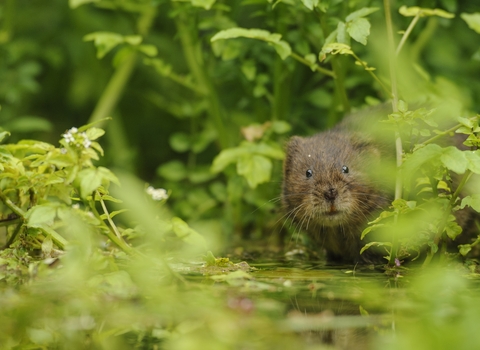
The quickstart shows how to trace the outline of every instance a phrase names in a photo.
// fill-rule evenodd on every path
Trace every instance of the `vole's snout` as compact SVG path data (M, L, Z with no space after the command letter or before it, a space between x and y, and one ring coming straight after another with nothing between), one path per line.
M337 190L334 188L329 188L328 190L324 191L323 196L324 194L324 198L328 201L333 202L336 198L338 194Z

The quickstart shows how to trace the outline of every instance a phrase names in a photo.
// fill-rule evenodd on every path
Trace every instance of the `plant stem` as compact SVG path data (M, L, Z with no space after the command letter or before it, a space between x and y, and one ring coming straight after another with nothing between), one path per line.
M344 75L342 71L342 67L339 61L340 57L332 57L332 65L335 75L335 79L334 79L336 90L342 104L343 108L343 112L346 114L350 112L351 107L348 99L344 82Z
M394 96L388 87L373 73L370 67L368 67L352 50L352 55L355 59L372 77L375 81L379 83L379 84L389 97L393 99L395 97ZM393 87L393 83L392 81L392 85ZM396 87L396 83L395 81L395 85Z
M425 145L429 144L446 135L456 130L462 126L462 124L458 124L453 127L436 135L433 137L421 143L421 145Z
M0 190L0 199L12 212L18 216L23 218L25 217L25 213L22 209L17 206Z
M110 225L110 226L114 232L118 239L123 240L121 235L112 219L111 219L110 215L102 198L100 194L96 191L99 198L100 203Z
M395 54L398 56L403 46L420 17L421 11L419 11L416 16L415 16L407 29L402 37L402 38L398 46Z
M230 145L230 141L225 128L220 101L212 83L206 73L203 61L201 48L198 42L196 42L191 28L192 20L191 18L187 18L183 12L179 11L175 18L175 22L177 27L178 33L183 49L186 62L196 82L205 93L208 103L208 111L214 125L218 134L220 147L224 149ZM175 7L178 11L180 5L175 4Z
M23 220L24 219L18 218L22 220L21 222L19 222L17 226L16 226L14 231L6 243L4 247L4 249L8 248L15 240L17 236L20 231L20 230L23 225Z
M293 52L290 55L291 57L300 62L304 64L318 72L332 77L335 78L336 78L336 76L334 72L330 70L323 68L317 65L314 65L312 66L311 62L310 62L299 55Z
M109 117L119 100L125 87L133 72L138 56L136 52L131 52L120 64L116 69L102 94L89 120L88 124L93 122ZM144 11L138 20L139 34L143 36L147 34L150 27L156 14L155 8L149 8Z
M391 87L392 107L393 113L398 112L398 93L397 89L396 64L396 57L394 47L393 25L391 15L390 0L384 0L384 7L387 31L388 47L388 52L390 72ZM403 163L402 155L403 145L398 127L395 133L396 163L397 167L397 172L395 188L395 200L402 198L402 191L403 185L401 169L402 161ZM392 238L392 248L389 261L389 264L393 266L397 257L398 243L395 233ZM398 222L398 210L393 221Z
M137 54L133 51L124 59L122 63L118 66L102 94L88 122L91 123L109 117L118 102L126 84L128 81L134 69L137 58Z
M421 32L419 36L416 40L411 47L410 54L410 58L412 62L416 62L422 50L433 35L436 30L438 23L437 17L430 17L427 22L426 26Z

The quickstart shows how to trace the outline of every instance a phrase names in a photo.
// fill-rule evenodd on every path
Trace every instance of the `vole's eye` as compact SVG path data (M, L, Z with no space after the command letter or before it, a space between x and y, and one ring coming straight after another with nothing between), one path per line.
M349 173L349 168L348 167L344 165L342 168L342 173L346 174Z
M313 175L313 171L309 169L306 171L306 176L307 178L311 178Z

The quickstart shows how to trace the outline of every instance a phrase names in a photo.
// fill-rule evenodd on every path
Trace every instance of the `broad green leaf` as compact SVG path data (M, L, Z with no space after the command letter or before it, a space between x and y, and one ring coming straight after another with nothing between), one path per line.
M124 37L120 34L109 32L95 32L84 36L84 41L93 41L97 49L97 58L100 59L102 58L109 52L118 45L124 42Z
M182 162L177 160L173 160L162 165L157 169L157 174L166 179L172 181L180 181L184 179L187 175L187 171L185 166Z
M185 152L189 150L191 146L191 144L189 136L185 133L181 132L177 132L177 133L172 134L169 139L169 143L173 150L177 152L181 153Z
M345 19L347 22L352 21L359 18L364 17L379 10L380 9L375 7L369 8L370 7L366 7L351 13Z
M74 9L82 5L89 3L99 2L101 0L69 0L69 4L70 8Z
M213 173L217 173L221 171L231 164L237 162L239 158L250 153L249 149L245 147L236 147L234 148L229 148L221 151L215 158L212 165L211 170Z
M271 126L273 131L278 134L283 134L290 131L291 129L291 128L290 124L284 121L274 121Z
M336 34L337 32L336 39L338 43L347 44L349 43L349 38L348 38L346 26L344 22L340 21L339 21L337 25Z
M201 7L209 11L214 4L216 0L191 0L192 5L196 7Z
M465 151L464 153L467 160L467 165L468 169L472 171L473 173L480 174L480 151L478 150L476 151Z
M102 129L94 127L93 127L86 130L86 134L89 140L92 141L97 139L105 134L105 131Z
M140 51L146 55L150 57L153 57L157 55L158 54L158 50L156 46L152 45L140 45L136 48Z
M255 39L265 41L272 45L283 60L291 54L291 50L290 45L286 42L281 40L281 35L276 33L271 33L268 31L260 29L248 29L236 27L224 30L223 30L214 35L211 39L212 43L218 40L226 39L239 38L239 37Z
M192 245L197 246L205 250L206 250L206 242L203 236L202 236L197 232L194 229L190 228L188 224L178 217L174 217L171 221L173 230L176 235L186 243Z
M465 256L471 251L472 247L470 244L466 244L464 245L459 245L458 247L459 251L462 256Z
M466 197L462 199L461 206L460 206L462 209L466 206L468 206L474 209L475 211L480 212L480 194L473 194L471 195Z
M348 23L347 24L347 31L352 38L358 42L359 42L364 45L368 44L367 43L367 37L369 36L370 32L370 23L367 19L363 18L358 18Z
M462 19L466 22L470 29L471 29L480 34L480 12L475 12L477 13L470 13L472 14L464 13L460 15Z
M464 152L453 146L451 146L444 149L442 154L440 158L441 161L448 169L453 171L458 174L462 174L466 171L468 163Z
M48 237L46 237L42 243L41 247L43 255L46 256L50 256L51 253L53 248L53 242L50 236Z
M435 144L430 144L426 146L419 149L409 156L405 161L402 166L405 170L405 175L411 175L415 172L425 163L432 160L439 158L443 153L443 149L439 146Z
M399 10L399 13L406 17L411 17L419 15L420 17L431 16L436 16L446 18L453 18L456 16L455 15L446 11L439 9L435 9L423 8L416 6L413 7L401 6Z
M26 214L27 224L30 227L39 227L43 225L52 225L56 216L56 213L58 206L50 203L44 204L35 206L29 210Z
M142 36L138 35L131 35L127 36L124 36L123 38L124 42L134 46L139 45L142 41L143 40Z
M102 185L102 183L113 182L119 185L119 180L109 169L102 167L95 168L90 168L82 170L78 173L77 178L79 182L80 194L82 198L86 198L90 195Z
M270 181L272 167L272 163L270 159L266 157L259 155L245 155L238 160L237 167L237 173L245 177L248 183L251 188L256 188L259 184L264 183Z
M319 1L320 0L302 0L303 5L309 9L309 10L313 11L316 6L318 5Z
M446 226L445 229L448 237L453 240L462 232L462 228L454 221L449 221Z
M282 160L284 159L285 155L284 151L280 148L279 147L275 147L267 143L262 142L251 147L251 151L267 157L275 159Z
M6 131L2 131L1 133L0 131L0 142L2 142L6 137L10 136L10 132Z
M327 54L333 54L331 55L342 54L350 55L354 53L353 52L349 46L345 44L341 43L330 43L325 45L324 45L319 55L319 60L322 61L325 59Z

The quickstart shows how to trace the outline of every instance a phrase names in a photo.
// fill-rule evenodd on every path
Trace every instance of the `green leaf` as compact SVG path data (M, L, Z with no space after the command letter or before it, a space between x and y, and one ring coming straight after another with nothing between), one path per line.
M94 127L93 127L86 130L86 134L89 140L92 141L97 139L105 134L105 131L102 129Z
M468 206L475 210L475 211L480 212L480 194L472 194L472 195L465 197L462 200L460 208L462 209Z
M187 177L187 171L185 166L182 162L177 160L173 160L162 165L157 169L157 174L166 179L172 181L180 181Z
M265 41L272 45L280 56L283 59L287 58L291 53L290 45L286 42L281 40L281 35L276 33L271 33L268 31L260 29L248 29L236 27L224 30L223 30L215 34L211 39L212 42L219 40L237 38L241 37L246 38L255 39Z
M439 158L443 154L443 149L439 146L435 144L430 144L417 150L406 159L402 166L405 169L404 174L410 175L417 171L423 164L429 161Z
M248 183L251 188L256 188L259 184L264 183L270 181L272 167L272 163L270 159L266 157L259 155L245 155L238 160L237 167L237 173L245 177Z
M472 247L470 244L467 244L463 245L458 245L459 251L462 256L465 256L471 251Z
M189 150L191 145L189 136L185 133L181 132L177 132L177 133L172 134L169 139L169 143L172 149L176 151L177 152L181 153L185 152Z
M471 29L480 34L480 13L475 13L467 14L469 13L463 13L460 15L462 19L466 22L470 29Z
M417 16L421 17L432 16L436 16L446 18L453 18L456 16L455 15L446 11L440 9L436 9L422 8L417 6L411 7L401 6L399 10L399 13L406 17L410 17Z
M231 164L237 162L239 158L250 153L250 150L244 147L236 147L234 148L229 148L221 151L215 158L212 164L211 170L213 173L217 173L221 171Z
M354 53L353 52L349 46L345 44L341 43L330 43L323 46L321 51L319 54L319 60L322 61L325 59L327 54L333 54L331 55L342 54L351 55Z
M10 132L6 131L1 131L0 134L0 142L2 142L6 137L10 136Z
M369 36L370 32L370 23L367 19L363 18L358 18L347 24L347 31L352 38L358 42L359 42L364 45L368 44L367 43L367 37Z
M449 221L446 226L445 229L448 237L453 240L462 232L462 228L454 221Z
M109 32L95 32L84 36L84 41L93 41L97 49L97 58L100 59L102 58L109 52L118 45L124 42L124 37L120 34Z
M203 236L202 236L194 230L190 228L188 224L178 217L174 217L171 221L173 230L176 235L186 243L199 247L206 250L206 242Z
M346 25L344 22L340 21L339 21L337 25L336 34L336 39L338 43L347 44L349 43L349 39L347 33Z
M214 4L216 0L191 0L192 5L196 7L201 7L209 11Z
M156 46L152 45L139 45L137 48L139 51L150 57L153 57L157 55L158 54L158 50Z
M359 18L364 17L379 10L379 8L375 7L370 7L372 8L366 7L351 13L345 19L347 22L355 20Z
M80 190L80 194L82 198L86 198L90 195L102 185L102 183L115 182L113 183L119 184L119 180L109 169L102 167L95 168L90 168L81 170L77 175L77 180L79 183Z
M315 7L319 4L319 0L302 0L303 5L310 10L313 11Z
M70 8L74 9L82 5L89 3L99 2L101 0L69 0L69 4Z
M143 40L142 36L138 35L131 35L127 36L124 36L123 38L124 42L129 44L133 46L135 46L139 45L142 41Z
M444 166L458 174L462 174L466 171L468 163L464 152L453 146L449 146L443 150L443 154L441 155L440 159L444 165Z
M290 124L284 121L274 121L271 127L273 131L274 132L278 134L283 134L288 132L292 129L291 128Z
M468 169L472 171L473 173L480 174L480 151L478 150L476 151L465 151L464 153L466 157L468 166L467 164Z
M47 203L48 204L37 205L32 208L26 213L27 225L30 227L40 227L45 224L48 225L52 225L56 216L56 213L58 206L57 204Z

